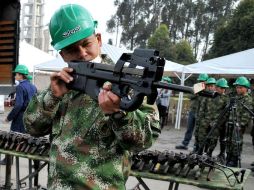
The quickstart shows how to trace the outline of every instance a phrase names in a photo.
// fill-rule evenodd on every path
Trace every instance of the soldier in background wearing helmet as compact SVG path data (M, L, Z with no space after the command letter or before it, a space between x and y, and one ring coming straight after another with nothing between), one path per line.
M251 90L250 88L251 92L252 100L252 105L253 107L252 112L254 112L254 79L251 79L250 81L251 85ZM252 139L253 151L254 149L254 116L252 116L252 128L250 134L252 138ZM252 166L251 171L254 172L254 160L250 165Z
M250 87L250 83L246 77L241 76L237 78L237 79L233 85L235 86L237 95L236 95L235 99L236 111L235 117L234 119L231 113L229 116L229 120L228 124L236 119L237 122L235 126L232 127L236 127L233 134L232 135L232 142L227 142L231 144L227 147L226 153L227 151L226 164L226 165L232 167L236 167L238 166L238 162L240 158L242 150L243 139L243 135L245 131L246 127L248 127L248 125L251 119L251 115L246 109L243 105L247 106L251 111L252 109L252 99L248 92L248 90ZM235 137L237 136L237 131L239 134L239 138L241 138L237 140ZM239 140L240 141L239 146L238 148L238 144L235 142Z
M215 98L211 98L212 103L210 106L210 111L207 115L206 120L207 118L207 124L208 124L210 128L209 133L211 129L213 129L212 133L210 135L207 140L209 143L208 149L207 151L208 155L212 156L212 154L217 144L218 138L220 139L220 152L218 156L218 157L222 164L224 164L225 160L226 147L225 138L225 126L227 119L228 114L223 114L223 112L227 105L228 101L228 97L225 93L227 88L229 87L226 79L224 78L220 78L216 83L216 89L217 95Z
M197 152L198 154L202 154L202 153L207 151L207 146L205 146L205 139L210 129L209 125L207 122L207 121L209 118L211 113L211 109L213 105L212 98L206 97L202 97L200 102L200 106L197 114L197 120L198 124L195 129L195 143L194 152ZM215 91L215 86L216 82L215 78L209 77L205 83L206 85L206 90L211 91Z
M5 120L7 122L12 121L10 130L16 132L25 133L25 130L23 122L23 115L26 108L31 98L35 95L37 91L36 87L32 84L31 84L27 78L28 74L29 74L28 69L25 65L17 65L14 71L15 75L15 80L18 81L18 85L16 87L16 94L15 103L13 108Z
M24 65L17 65L14 71L15 75L15 80L19 83L16 87L16 96L14 106L13 108L8 115L5 120L6 122L10 122L11 120L11 125L10 130L15 132L24 133L25 133L25 130L23 122L23 115L29 102L34 95L35 95L37 91L36 87L27 80L28 73L28 68ZM6 164L6 160L5 159L0 162L2 165Z
M43 91L31 101L25 113L24 120L28 133L33 135L40 136L51 133L52 138L51 147L49 154L50 158L48 181L48 189L82 189L86 190L93 189L101 189L105 190L110 189L121 190L125 189L125 179L123 174L122 159L125 151L140 151L150 147L158 136L160 132L160 128L158 112L156 105L148 105L144 103L140 108L132 112L124 112L120 110L120 98L111 91L111 84L107 83L104 84L98 96L98 101L92 99L84 93L66 88L66 84L74 80L71 76L72 68L64 68L59 72L51 74L51 83L49 88ZM49 26L53 46L60 54L65 61L82 61L101 62L101 48L102 42L101 35L95 32L97 21L94 20L88 10L79 5L69 4L60 7L51 18Z
M156 101L159 112L161 126L161 130L164 127L166 120L168 116L168 112L170 101L170 97L172 93L172 91L167 89L158 89L158 96ZM163 77L162 82L171 83L172 83L172 80L168 77Z
M202 97L201 97L197 95L191 95L190 100L190 109L188 114L187 129L185 133L184 139L181 144L175 146L176 149L180 149L187 150L193 134L194 128L198 125L196 121L197 121L196 119L200 105L200 104ZM200 74L197 80L199 82L205 82L209 77L207 74L203 73L204 74Z

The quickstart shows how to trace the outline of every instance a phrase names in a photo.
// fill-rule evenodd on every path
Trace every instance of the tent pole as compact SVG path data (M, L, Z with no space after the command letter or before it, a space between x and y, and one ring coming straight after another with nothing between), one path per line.
M182 106L183 98L183 92L180 92L179 95L178 102L177 111L176 118L175 129L180 129L181 119ZM185 74L186 73L182 72L181 83L181 85L184 85L185 78Z

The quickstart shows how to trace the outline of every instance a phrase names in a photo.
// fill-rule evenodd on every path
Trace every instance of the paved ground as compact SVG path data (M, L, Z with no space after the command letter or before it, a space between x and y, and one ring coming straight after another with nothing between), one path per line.
M175 150L175 145L181 142L183 136L186 128L183 127L179 130L174 129L174 127L168 124L165 128L157 141L151 149L154 150L171 150L176 152L180 152L177 150ZM242 158L242 168L250 168L250 163L254 161L254 153L253 148L251 144L251 138L249 134L244 135L244 144ZM151 190L157 189L155 190L164 190L168 189L168 183L166 182L153 180L145 179L145 181ZM20 162L20 171L21 178L26 176L28 173L28 160L21 157ZM2 114L0 114L0 130L4 130L9 131L9 123L4 123L3 120L6 116L10 109L5 107L5 112ZM45 167L40 173L39 182L42 186L46 186L47 176L47 170ZM252 173L248 179L244 187L245 190L253 190L254 182L254 178ZM137 180L133 177L129 177L126 186L127 190L131 189L137 184ZM0 186L4 185L5 179L5 166L0 166ZM181 184L179 187L180 190L197 190L201 188L185 185ZM13 190L15 187L15 167L12 167L12 176ZM192 150L193 142L191 143L189 151L181 151L186 153ZM216 149L215 156L219 151ZM27 184L28 186L28 180L26 180ZM2 157L3 159L3 154ZM15 165L15 160L14 163Z

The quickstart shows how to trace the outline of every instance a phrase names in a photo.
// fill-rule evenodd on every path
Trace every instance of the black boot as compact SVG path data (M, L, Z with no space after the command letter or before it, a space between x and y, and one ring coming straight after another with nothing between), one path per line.
M217 158L219 162L220 163L224 165L226 164L226 158L225 154L221 152L222 153L218 154Z
M226 149L226 144L224 142L220 142L220 154L225 155Z
M230 156L232 157L228 158L227 157L226 166L231 167L238 167L238 160L236 156Z
M226 164L226 158L225 154L226 150L226 144L222 142L220 142L220 152L217 157L219 162L224 165Z

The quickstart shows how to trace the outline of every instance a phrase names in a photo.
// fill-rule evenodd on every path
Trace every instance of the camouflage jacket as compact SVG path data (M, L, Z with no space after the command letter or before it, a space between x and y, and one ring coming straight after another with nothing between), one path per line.
M140 151L150 147L160 132L158 112L154 106L144 104L136 111L127 113L125 117L120 120L115 120L108 116L104 115L96 102L80 92L75 91L71 91L65 95L62 99L55 98L50 90L45 90L36 97L32 99L25 113L24 118L26 129L31 135L40 136L51 133L52 139L50 154L50 164L48 184L49 189L63 189L67 190L71 189L100 190L120 190L125 188L122 164L122 157L125 150L134 151Z
M226 107L228 104L228 96L224 94L220 94L222 95L219 95L214 98L209 98L211 99L210 110L206 117L207 119L207 123L208 121L210 126L214 126L214 124L217 124L217 127L224 125L227 120L228 115Z
M235 118L235 120L239 125L240 129L241 127L241 131L243 134L245 130L251 120L252 116L251 117L251 113L247 112L249 111L244 107L245 105L248 109L253 110L252 104L252 97L248 94L247 94L243 96L237 95L235 98L236 101L235 102L232 106L233 108L235 105L236 113L236 117L234 118L233 119L232 112L229 117L229 121L233 121Z
M190 109L189 110L194 113L195 116L197 111L197 110L199 106L199 96L197 95L191 95L190 98Z
M211 126L217 122L217 120L224 109L226 107L228 99L226 95L224 93L223 95L219 95L214 98L209 98L207 97L202 99L201 105L200 107L200 111L199 115L202 127L203 126ZM226 117L226 115L220 117L222 117L222 118Z
M195 103L196 106L195 111L196 111L195 114L196 119L195 126L197 128L198 128L202 119L203 115L202 109L204 109L200 107L204 105L201 104L205 104L205 102L207 98L202 96L197 96L197 98L194 103Z

